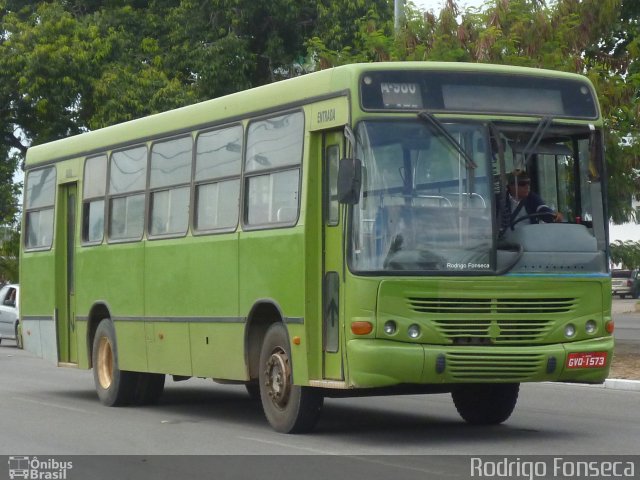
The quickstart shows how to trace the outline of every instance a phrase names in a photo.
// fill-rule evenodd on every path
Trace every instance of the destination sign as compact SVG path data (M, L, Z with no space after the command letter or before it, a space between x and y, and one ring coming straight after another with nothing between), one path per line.
M420 89L418 83L382 82L380 85L384 108L412 108L410 109L422 108L422 99Z

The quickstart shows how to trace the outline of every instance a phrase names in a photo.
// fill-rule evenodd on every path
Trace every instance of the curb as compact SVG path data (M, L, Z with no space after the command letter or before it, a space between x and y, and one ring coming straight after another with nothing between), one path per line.
M618 379L607 379L604 383L603 387L606 388L618 390L640 391L640 381L636 380Z

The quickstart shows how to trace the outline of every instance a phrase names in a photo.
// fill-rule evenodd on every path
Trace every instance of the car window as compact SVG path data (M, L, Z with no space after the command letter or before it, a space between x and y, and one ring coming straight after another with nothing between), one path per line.
M612 273L612 277L615 278L627 278L631 277L631 272L627 270L614 270Z

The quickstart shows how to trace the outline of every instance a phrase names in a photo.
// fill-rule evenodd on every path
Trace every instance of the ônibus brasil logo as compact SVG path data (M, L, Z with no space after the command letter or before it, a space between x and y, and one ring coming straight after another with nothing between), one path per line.
M55 480L67 480L67 472L73 468L72 461L60 461L52 458L40 459L36 456L32 457L26 456L9 456L8 465L10 479Z

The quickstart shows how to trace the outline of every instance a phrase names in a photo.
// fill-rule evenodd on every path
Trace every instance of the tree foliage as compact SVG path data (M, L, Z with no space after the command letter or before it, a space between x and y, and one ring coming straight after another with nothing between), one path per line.
M622 264L623 268L632 269L636 269L640 268L640 242L634 242L630 240L624 242L617 240L610 245L610 253L612 262L616 264Z
M15 283L19 282L19 245L20 233L18 229L9 227L0 227L0 285L4 281Z
M488 0L482 8L461 10L455 0L446 0L440 13L422 12L409 3L402 28L395 33L392 0L173 0L0 0L0 222L13 215L16 202L10 200L17 191L8 179L29 146L312 71L345 63L391 60L403 61L428 60L486 62L549 68L586 74L596 84L607 125L607 161L610 178L610 215L616 223L632 217L631 196L640 199L640 137L638 133L640 78L640 2L631 0Z

